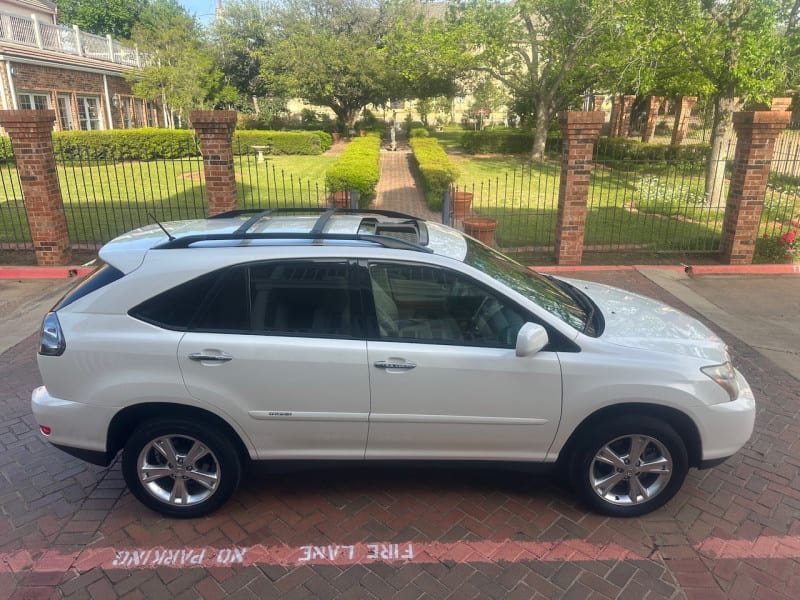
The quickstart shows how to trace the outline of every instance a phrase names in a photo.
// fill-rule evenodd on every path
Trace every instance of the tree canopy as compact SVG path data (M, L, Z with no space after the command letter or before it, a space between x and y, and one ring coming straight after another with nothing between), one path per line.
M85 31L99 35L105 35L109 34L118 39L130 39L134 25L138 22L143 11L147 6L150 0L104 0L100 3L96 0L58 0L58 17L60 22L72 25L77 25Z

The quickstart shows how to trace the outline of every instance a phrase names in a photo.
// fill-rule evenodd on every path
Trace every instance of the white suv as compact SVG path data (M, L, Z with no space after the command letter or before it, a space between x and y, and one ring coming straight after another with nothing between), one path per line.
M144 227L114 239L99 252L106 264L71 292L44 319L38 363L45 385L33 392L32 408L44 436L57 447L93 463L107 466L122 449L122 472L132 493L147 506L172 517L197 517L218 508L234 493L247 460L298 459L495 461L550 464L568 476L579 497L593 510L612 516L638 516L661 506L679 490L689 467L711 467L738 451L751 435L756 407L747 381L732 367L725 345L704 325L664 304L609 286L542 276L454 229L405 215L383 211L330 210L317 214L287 211L236 211L213 218Z

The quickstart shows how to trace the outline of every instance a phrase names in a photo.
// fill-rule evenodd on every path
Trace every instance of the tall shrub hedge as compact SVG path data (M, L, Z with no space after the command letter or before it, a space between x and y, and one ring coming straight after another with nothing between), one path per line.
M465 151L471 154L495 153L500 154L516 154L531 153L533 146L533 133L529 131L513 129L497 129L493 130L468 131L462 134L461 144Z
M196 156L200 153L193 131L150 128L117 130L53 132L53 139L56 158L62 160L94 159L107 160L136 160L175 159ZM321 131L288 132L280 131L238 131L234 133L233 146L234 154L253 154L252 146L270 145L272 154L318 155L331 147L332 141L330 134ZM10 138L0 136L0 160L8 160L12 158Z
M375 133L353 139L347 146L339 158L326 172L326 187L330 192L358 191L360 195L360 204L362 208L367 207L374 197L380 173L379 168L381 137Z
M457 167L452 163L436 138L422 137L416 137L409 140L410 145L424 185L427 204L431 210L441 210L443 192L458 178L459 172Z

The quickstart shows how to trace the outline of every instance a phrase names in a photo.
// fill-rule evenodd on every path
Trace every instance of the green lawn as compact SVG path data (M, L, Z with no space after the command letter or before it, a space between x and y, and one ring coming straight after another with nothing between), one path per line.
M163 221L205 217L207 204L200 157L191 159L125 162L58 163L57 168L69 231L73 243L99 244L138 226L153 222L153 217ZM325 202L324 173L335 160L333 156L270 156L265 164L257 164L254 156L235 157L237 195L240 208L318 205ZM0 242L18 242L30 240L27 219L22 203L18 177L14 165L0 165Z

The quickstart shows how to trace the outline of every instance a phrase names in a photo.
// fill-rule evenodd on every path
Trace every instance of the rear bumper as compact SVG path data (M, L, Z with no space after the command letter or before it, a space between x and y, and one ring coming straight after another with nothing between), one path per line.
M41 386L32 391L31 406L34 417L39 425L48 427L52 432L48 435L42 434L44 439L65 452L94 464L107 466L114 457L107 452L107 437L108 427L115 410L103 407L65 400L51 396L45 387Z

